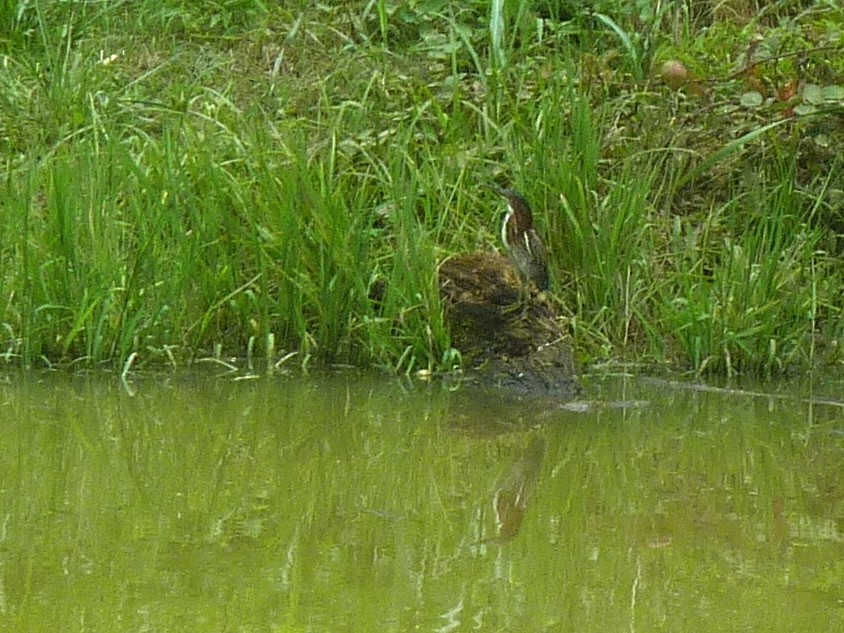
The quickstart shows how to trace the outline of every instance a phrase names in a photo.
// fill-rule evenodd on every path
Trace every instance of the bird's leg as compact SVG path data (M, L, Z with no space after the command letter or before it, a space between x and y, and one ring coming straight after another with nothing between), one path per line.
M530 282L520 277L518 281L518 292L516 301L509 306L503 311L506 313L514 313L518 312L518 318L524 317L529 307L531 300L531 291Z
M532 297L530 282L526 282L522 284L520 292L520 300L519 304L521 308L519 316L521 318L525 317L529 309Z

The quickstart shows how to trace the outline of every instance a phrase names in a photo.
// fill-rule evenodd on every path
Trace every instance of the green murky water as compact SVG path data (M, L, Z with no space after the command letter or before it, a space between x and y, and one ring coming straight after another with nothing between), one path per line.
M642 380L586 382L586 399L626 405L561 408L551 403L529 405L422 384L410 385L365 375L241 380L196 375L156 376L135 380L131 396L115 377L49 375L10 376L0 391L0 629L12 631L570 631L678 632L767 631L844 631L844 407L805 400L805 390L767 397L672 388ZM841 385L827 385L825 396L839 395Z

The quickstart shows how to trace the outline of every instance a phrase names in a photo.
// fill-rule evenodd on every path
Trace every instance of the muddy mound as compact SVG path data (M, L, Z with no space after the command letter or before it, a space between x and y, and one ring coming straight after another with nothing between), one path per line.
M527 395L544 395L571 398L578 390L571 347L559 315L545 293L523 286L508 258L496 253L477 252L453 257L443 262L439 269L439 283L453 337L453 345L462 352L466 366L472 368L470 377L480 383Z

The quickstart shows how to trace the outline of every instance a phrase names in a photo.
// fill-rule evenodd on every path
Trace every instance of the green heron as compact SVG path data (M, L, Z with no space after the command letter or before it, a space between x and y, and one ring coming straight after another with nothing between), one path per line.
M548 290L549 286L548 257L545 245L533 225L533 215L527 200L516 190L495 188L496 192L506 198L508 202L509 210L503 222L501 236L509 256L520 276L525 282L532 281L540 291Z

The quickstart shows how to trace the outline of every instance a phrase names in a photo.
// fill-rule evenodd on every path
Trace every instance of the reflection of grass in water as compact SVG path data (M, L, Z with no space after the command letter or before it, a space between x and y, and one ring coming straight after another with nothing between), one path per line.
M713 394L690 395L684 392L669 400L657 395L651 408L626 411L606 410L596 418L575 426L559 427L549 445L549 465L553 474L540 489L533 509L541 525L533 532L537 541L554 543L556 556L549 550L529 564L531 574L544 578L558 578L563 588L562 602L587 603L574 624L585 627L596 622L623 622L633 616L639 626L656 626L659 622L684 617L702 621L714 617L710 630L725 626L706 604L723 615L740 613L739 621L781 619L807 631L801 617L823 623L831 614L825 606L820 612L792 611L788 604L793 587L789 576L811 587L817 574L829 567L829 542L794 539L793 526L814 513L816 483L826 477L816 464L817 452L829 451L817 434L807 443L795 433L793 421L804 418L806 405L795 403L780 403ZM540 609L550 596L546 593L534 608ZM806 546L806 559L794 554ZM635 598L635 616L630 610Z
M840 426L838 418L817 407L812 424L805 423L807 405L726 394L634 389L620 395L607 386L602 401L634 397L652 403L637 409L595 408L591 414L557 413L540 429L474 436L448 425L450 394L407 392L356 375L348 379L283 380L240 383L172 379L166 387L143 384L134 398L126 398L115 380L77 379L69 385L53 377L27 393L7 386L4 398L19 422L7 422L3 446L5 537L5 598L24 629L26 618L48 623L95 610L103 622L153 623L159 628L177 628L188 612L221 626L235 616L244 626L315 621L381 623L389 619L412 628L433 622L462 602L462 621L481 617L534 630L550 622L571 622L579 631L634 621L650 629L681 617L706 624L702 630L724 630L728 622L776 617L800 632L831 617L827 597L836 591L838 542L806 525L828 525L835 508L841 439L827 432ZM503 546L479 545L496 528L491 499L538 442L547 446L531 501L518 535ZM788 603L796 588L801 594L801 605Z

